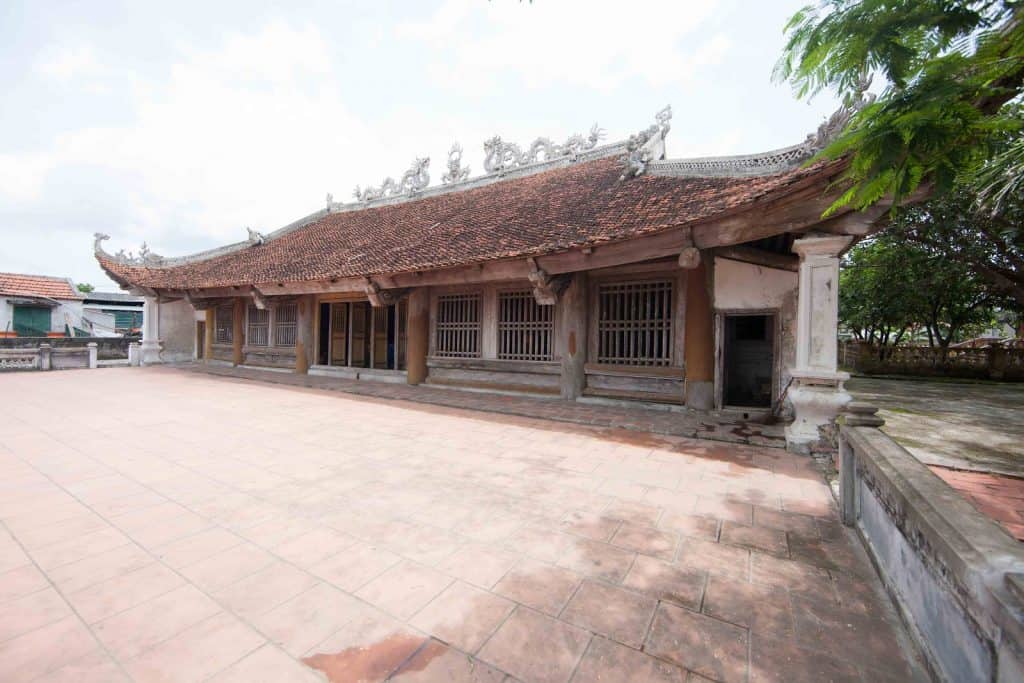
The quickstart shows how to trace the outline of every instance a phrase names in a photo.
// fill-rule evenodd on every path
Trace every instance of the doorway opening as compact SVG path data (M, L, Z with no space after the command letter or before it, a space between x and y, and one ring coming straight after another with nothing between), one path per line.
M723 403L728 406L762 408L771 408L774 368L774 345L775 316L769 314L725 315L724 324L724 347L723 366L724 382Z
M401 301L396 304L373 308L368 301L320 303L319 347L318 362L324 366L401 370L405 369L406 313L406 302Z

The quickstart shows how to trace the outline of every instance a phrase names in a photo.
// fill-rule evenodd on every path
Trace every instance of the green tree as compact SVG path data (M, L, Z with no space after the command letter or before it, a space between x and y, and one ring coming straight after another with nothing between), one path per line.
M79 292L87 294L95 290L94 286L88 283L80 283L76 285Z
M896 213L888 229L899 239L915 244L942 259L955 261L968 265L983 281L983 285L991 294L993 301L999 301L1003 307L1019 312L1024 312L1024 229L1024 198L1017 196L1006 198L998 212L992 213L978 210L975 196L965 190L957 190L937 197L915 206L905 207Z
M840 322L860 340L877 346L881 357L885 357L887 349L902 342L916 325L919 307L918 292L910 270L906 268L907 252L891 240L883 236L860 243L845 256L840 277L839 300Z
M774 73L777 79L792 82L799 97L806 98L824 90L833 90L852 104L858 100L874 76L885 78L881 94L863 102L841 133L819 156L850 159L842 180L847 188L832 208L848 205L864 209L887 195L901 201L928 181L940 194L959 182L980 176L985 197L991 201L1007 196L1020 182L1022 121L1010 104L1019 99L1024 81L1024 30L1020 0L824 0L818 5L801 8L786 25L788 42Z
M945 350L972 327L990 322L994 317L993 307L1002 300L965 260L949 256L947 245L921 244L904 238L904 226L918 227L929 220L924 206L902 210L894 220L893 229L866 240L854 247L844 260L840 286L840 319L857 337L880 346L880 355L884 357L887 348L907 339L919 329L926 334L930 345Z

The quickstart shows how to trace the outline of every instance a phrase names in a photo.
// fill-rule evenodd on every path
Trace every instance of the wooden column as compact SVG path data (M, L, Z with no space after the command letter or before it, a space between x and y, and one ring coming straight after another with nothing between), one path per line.
M299 298L297 302L297 320L296 359L295 374L308 374L309 359L312 355L314 334L313 325L315 301L313 295L307 295Z
M413 385L422 383L427 378L427 367L426 363L429 346L429 317L430 301L428 288L417 288L412 290L409 296L408 303L407 358L407 383Z
M213 354L213 346L215 335L215 309L212 307L205 309L204 337L203 344L203 357L204 363L209 364Z
M699 264L687 271L686 301L684 343L686 406L699 410L711 410L714 406L714 366L715 360L713 311L710 290L711 284L708 275L707 266L709 254L705 253Z
M574 400L581 395L585 386L585 378L584 365L586 361L588 333L587 286L587 276L584 271L573 274L569 284L559 299L560 314L557 341L561 363L560 390L563 399Z
M237 366L243 363L244 324L246 299L240 297L235 299L233 313L233 364Z

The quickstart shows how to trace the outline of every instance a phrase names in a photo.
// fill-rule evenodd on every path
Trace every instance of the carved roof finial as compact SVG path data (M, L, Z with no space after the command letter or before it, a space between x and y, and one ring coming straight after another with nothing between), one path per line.
M246 226L246 229L248 236L247 238L250 245L255 246L264 244L266 240L265 236L261 233Z
M626 143L627 156L623 159L626 167L619 179L623 180L644 174L648 164L664 154L663 142L666 134L669 132L672 115L671 104L667 106L655 114L657 123L629 137Z

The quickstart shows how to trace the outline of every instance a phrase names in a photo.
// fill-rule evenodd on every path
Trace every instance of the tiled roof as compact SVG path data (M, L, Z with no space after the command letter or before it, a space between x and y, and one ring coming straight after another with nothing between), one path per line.
M617 158L603 158L489 184L393 204L331 213L262 244L197 261L154 267L127 264L100 252L99 263L118 281L145 287L175 289L303 281L434 269L513 257L524 257L624 240L750 208L759 201L782 194L810 176L820 175L821 165L760 177L671 177L647 175L620 181L622 166Z
M13 296L35 296L56 299L80 299L84 298L73 285L70 279L66 278L36 275L8 273L0 273L0 295Z

